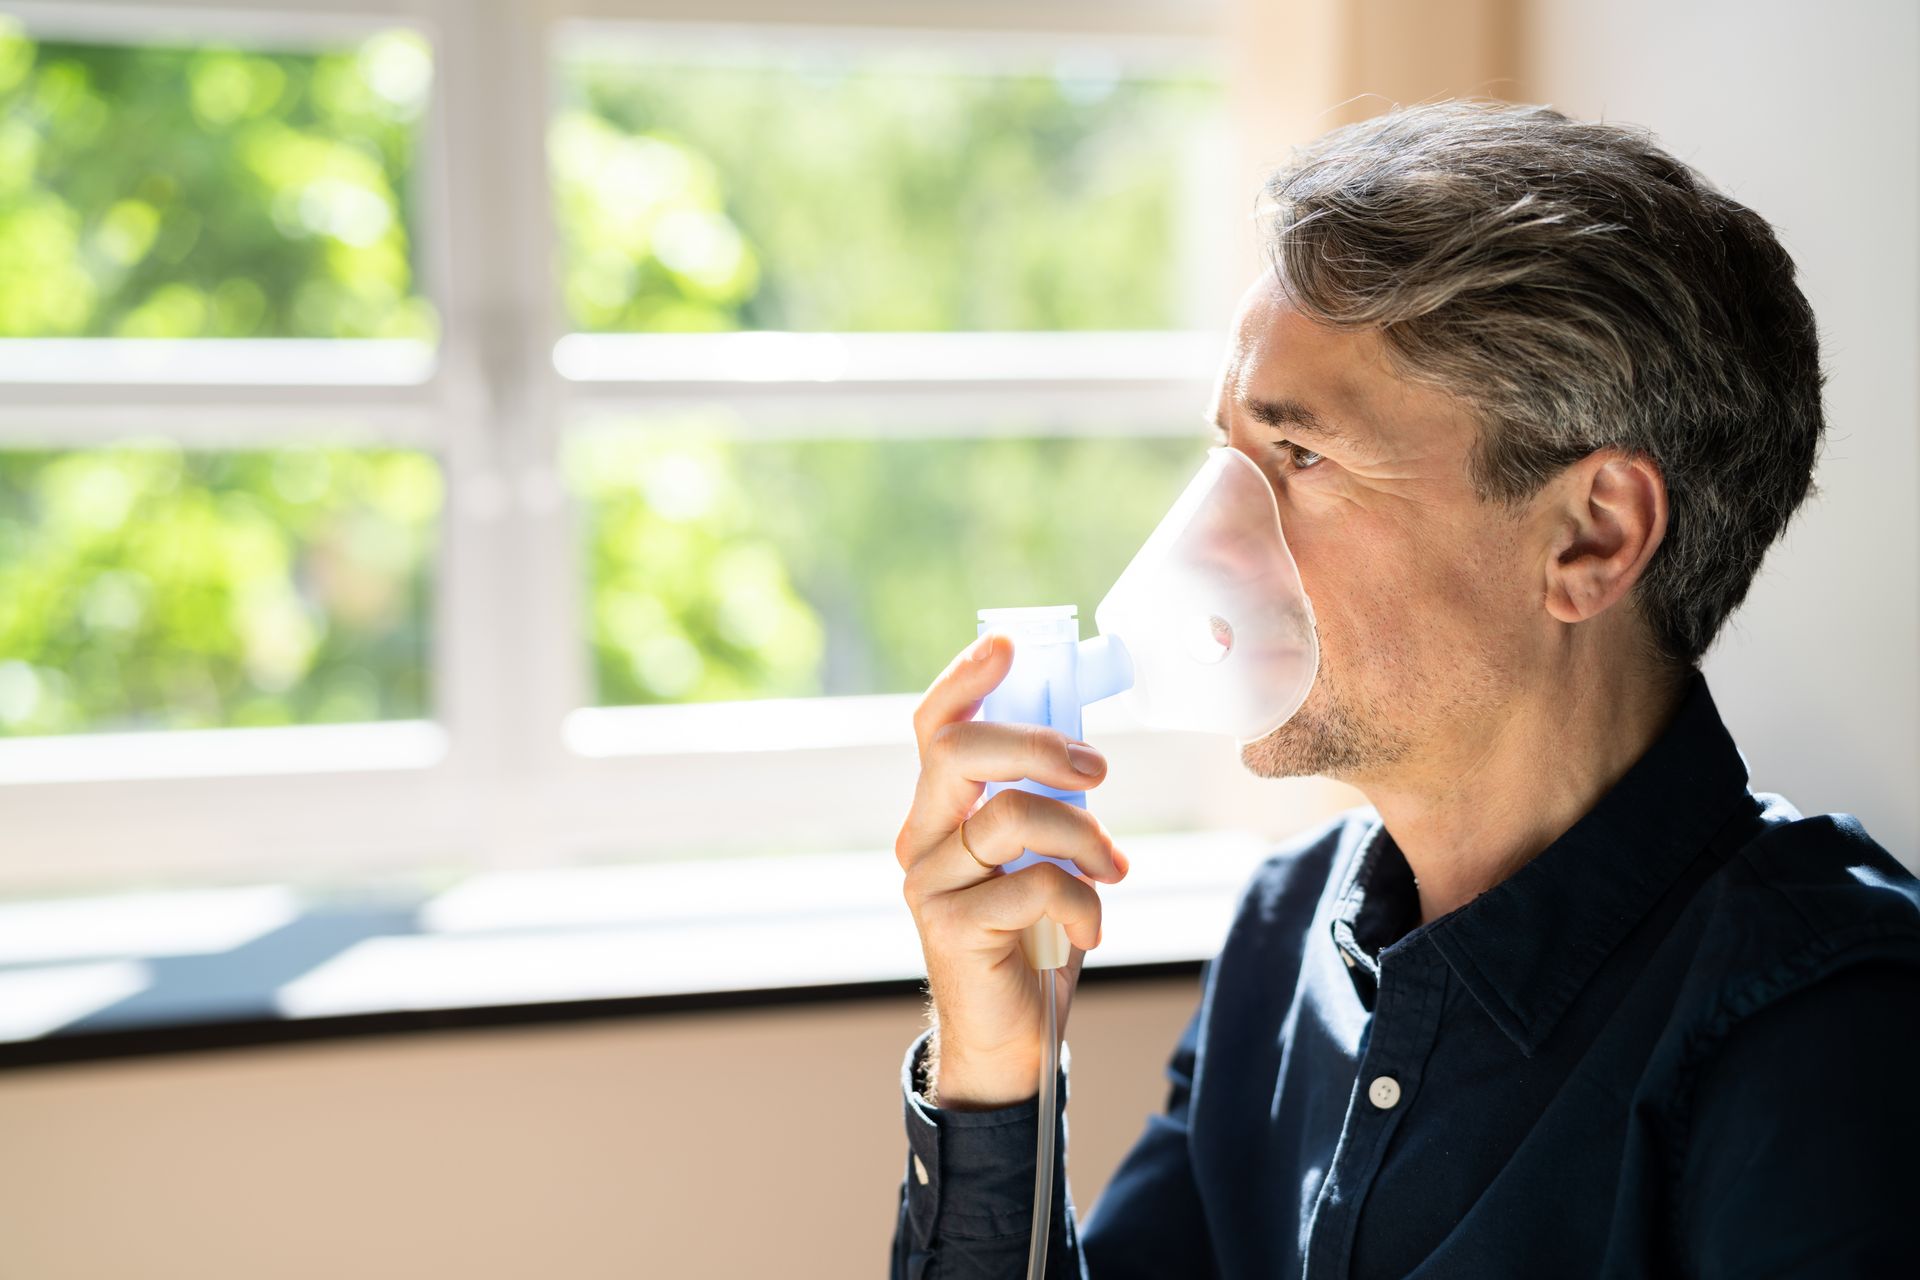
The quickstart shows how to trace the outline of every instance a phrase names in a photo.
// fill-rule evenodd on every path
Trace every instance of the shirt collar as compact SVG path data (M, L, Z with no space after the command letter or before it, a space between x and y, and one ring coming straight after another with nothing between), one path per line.
M1382 825L1376 823L1350 864L1348 872L1336 896L1330 923L1334 944L1347 967L1362 1005L1372 1010L1380 976L1379 953L1413 929L1420 918L1417 886L1409 865Z
M1488 1014L1525 1056L1531 1056L1599 967L1711 839L1747 791L1748 769L1718 713L1702 675L1694 672L1673 719L1653 745L1586 815L1514 874L1466 904L1419 929L1417 889L1404 857L1383 827L1376 827L1357 855L1333 905L1332 933L1365 1004L1371 1008L1381 950L1426 937Z

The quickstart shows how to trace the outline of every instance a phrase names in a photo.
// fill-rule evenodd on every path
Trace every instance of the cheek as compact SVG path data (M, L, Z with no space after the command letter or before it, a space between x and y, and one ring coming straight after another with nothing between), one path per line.
M1407 618L1421 608L1417 557L1398 532L1370 512L1354 504L1342 504L1325 511L1300 511L1289 531L1289 539L1321 633L1322 643L1334 662L1359 675L1397 657Z
M1288 536L1326 644L1351 671L1357 658L1366 675L1391 675L1402 667L1432 672L1462 662L1463 648L1480 649L1516 617L1516 566L1511 539L1487 536L1483 527L1464 528L1432 511L1411 510L1395 515L1348 503L1330 512L1299 511Z

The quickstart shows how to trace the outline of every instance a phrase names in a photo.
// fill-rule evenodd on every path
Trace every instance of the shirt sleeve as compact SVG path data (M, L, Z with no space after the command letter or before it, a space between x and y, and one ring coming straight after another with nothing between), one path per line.
M929 1030L912 1043L902 1068L910 1151L896 1226L891 1275L894 1280L1000 1280L1024 1276L1032 1222L1038 1098L993 1111L955 1112L929 1106L920 1096ZM1186 1142L1201 1019L1198 1008L1178 1041L1165 1072L1171 1087L1165 1111L1152 1117L1103 1190L1082 1239L1065 1179L1066 1131L1064 1117L1057 1150L1052 1232L1047 1261L1048 1280L1163 1280L1166 1276L1205 1277L1217 1273ZM1063 1049L1058 1095L1064 1113L1070 1055Z
M974 1112L939 1108L924 1101L925 1057L932 1029L914 1039L902 1064L902 1085L909 1152L899 1200L890 1271L891 1280L1005 1280L1026 1275L1033 1222L1039 1108L1038 1095L1008 1107ZM1066 1177L1066 1111L1070 1051L1063 1040L1057 1087L1058 1121L1051 1228L1046 1267L1047 1280L1085 1280L1080 1242Z
M1735 1027L1700 1077L1685 1159L1679 1210L1682 1247L1702 1280L1815 1276L1838 1280L1908 1274L1913 1264L1912 1208L1920 1202L1920 1095L1912 1070L1920 1055L1920 969L1879 960L1844 970L1769 1006Z

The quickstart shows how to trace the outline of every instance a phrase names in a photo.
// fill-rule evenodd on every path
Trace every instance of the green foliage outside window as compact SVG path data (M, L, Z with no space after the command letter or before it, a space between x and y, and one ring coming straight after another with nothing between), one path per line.
M557 287L576 326L597 331L1107 329L1180 327L1188 142L1217 104L1217 87L1196 81L969 75L865 56L859 61L736 67L567 58L549 146L561 247ZM750 440L701 419L579 437L566 458L581 505L596 697L610 704L917 690L971 632L977 606L1074 601L1090 609L1200 456L1197 441L1103 438ZM433 63L425 41L405 31L322 53L38 43L0 17L0 337L435 338L439 320L419 287L415 174ZM441 473L424 454L340 447L207 451L149 440L106 449L0 451L0 735L320 722L432 715L427 650Z
M413 237L415 153L433 70L427 43L410 31L381 32L352 49L314 53L33 42L13 20L0 16L0 338L433 338L438 319L418 289ZM317 447L208 452L154 439L101 449L0 451L0 735L350 721L427 715L427 615L440 474L432 459L411 452Z
M568 311L582 329L609 331L918 331L1179 328L1188 154L1218 101L1218 84L1199 80L969 75L911 59L777 59L751 67L578 57L564 67L566 103L550 132ZM584 508L596 696L610 704L908 691L921 688L971 633L973 609L988 605L1078 602L1089 634L1093 606L1204 453L1198 439L1048 438L751 440L695 418L579 439L568 466Z
M410 31L383 32L353 50L315 54L33 42L12 19L0 17L0 337L264 338L433 338L436 315L418 291L411 233L416 135L432 79L426 42Z
M1185 327L1179 288L1188 269L1181 216L1191 190L1189 162L1219 100L1218 84L1198 79L969 74L923 59L867 55L858 60L817 56L746 67L579 57L564 64L566 103L550 130L568 310L587 331L803 330L808 331L1107 330Z
M107 450L0 452L0 736L106 729L173 729L408 718L426 715L428 587L442 487L438 465L424 454L392 450L293 448L271 451L193 452L156 440Z
M1080 605L1083 634L1091 634L1094 607L1205 455L1202 440L1123 437L930 439L745 440L731 437L720 424L693 418L583 436L570 449L569 472L585 506L593 583L590 624L599 699L615 704L917 691L972 637L977 608L1070 603Z

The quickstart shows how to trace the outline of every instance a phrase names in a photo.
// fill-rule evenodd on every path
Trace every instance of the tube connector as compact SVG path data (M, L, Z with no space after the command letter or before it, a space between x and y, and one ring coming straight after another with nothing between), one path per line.
M1064 968L1071 960L1071 944L1063 925L1046 916L1021 931L1020 944L1024 956L1036 971Z
M1117 635L1101 634L1078 642L1077 665L1078 695L1083 706L1116 695L1132 687L1135 682L1135 669L1125 644Z

